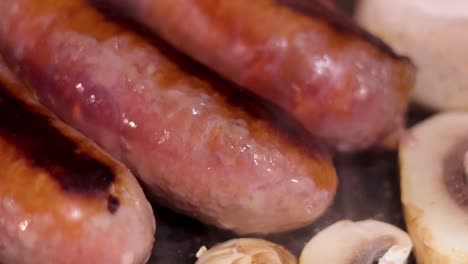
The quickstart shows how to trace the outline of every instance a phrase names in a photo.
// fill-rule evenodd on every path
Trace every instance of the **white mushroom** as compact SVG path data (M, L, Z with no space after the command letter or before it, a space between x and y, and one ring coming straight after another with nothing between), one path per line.
M373 220L368 220L357 222L352 222L348 220L342 220L328 227L320 232L309 241L304 248L300 258L300 264L332 263L335 264L352 264L356 263L363 264L371 264L377 261L380 264L400 264L405 263L412 249L412 244L408 235L397 227L389 224Z
M399 152L402 196L407 226L415 246L415 253L418 263L424 264L431 263L437 264L448 263L468 263L468 199L467 172L468 130L468 113L443 113L419 124L411 129L412 140L401 143Z
M388 43L399 53L409 55L414 61L418 67L418 72L414 98L417 103L435 110L468 110L468 1L462 0L359 0L356 15L358 22L364 27Z
M242 238L240 239L235 239L219 244L208 250L204 247L197 253L198 261L194 264L296 264L297 262L296 258L287 250L281 246L265 240L249 238Z

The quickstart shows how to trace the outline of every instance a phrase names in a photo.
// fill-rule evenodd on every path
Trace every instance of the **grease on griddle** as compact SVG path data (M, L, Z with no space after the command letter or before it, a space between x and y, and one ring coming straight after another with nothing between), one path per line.
M109 212L114 213L120 205L118 198L108 194L109 189L115 178L114 172L110 167L84 152L80 151L78 143L66 136L57 128L53 126L51 117L42 113L33 106L23 101L10 93L8 88L10 84L0 78L0 135L14 145L22 155L31 165L47 171L51 177L58 182L63 191L80 195L107 199Z

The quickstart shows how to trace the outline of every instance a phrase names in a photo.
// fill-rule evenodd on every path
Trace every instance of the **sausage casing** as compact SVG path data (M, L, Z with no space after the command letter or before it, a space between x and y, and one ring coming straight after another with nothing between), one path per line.
M330 1L312 0L238 0L234 1L204 0L94 0L113 5L123 12L149 27L177 48L216 71L225 77L280 106L294 117L315 136L326 142L334 149L341 151L361 150L378 144L402 129L410 91L414 83L414 65L407 59L396 55L388 46L357 27L352 21L330 7Z
M122 165L113 159L86 138L60 121L43 107L22 93L26 88L18 86L19 82L10 83L12 75L5 75L5 68L0 65L0 167L2 171L0 175L0 262L18 264L35 263L98 263L121 264L142 263L147 260L151 252L154 238L155 222L152 210L134 176Z
M61 1L57 0L2 0L0 4L0 48L8 61L35 90L41 101L67 122L94 140L115 157L135 171L147 188L159 201L208 223L241 233L266 233L283 231L303 226L315 220L329 205L334 197L337 181L335 171L329 155L317 149L294 144L265 121L254 117L228 103L226 98L220 95L210 83L186 72L169 58L165 50L155 48L136 35L106 18L84 1L76 0Z

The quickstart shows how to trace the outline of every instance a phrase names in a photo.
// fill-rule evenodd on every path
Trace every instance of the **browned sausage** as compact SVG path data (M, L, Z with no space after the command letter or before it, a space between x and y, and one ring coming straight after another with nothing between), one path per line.
M67 263L71 264L94 263L124 264L141 263L148 259L153 244L155 225L152 210L134 176L122 165L110 157L88 140L58 120L45 109L20 93L25 88L11 82L11 78L0 61L0 144L0 243L0 263L8 264L13 263L18 264Z
M374 145L401 128L407 106L408 96L414 82L414 68L408 59L398 56L381 42L355 26L353 22L334 11L329 1L319 0L167 0L98 0L114 6L148 26L176 47L233 81L280 106L290 113L314 135L322 139L334 148L343 151L359 150Z
M42 102L69 123L97 142L110 153L134 170L159 201L208 223L241 233L265 233L282 231L303 226L313 221L328 207L334 196L336 188L336 175L329 156L317 150L295 145L261 119L254 118L239 108L233 107L208 83L184 71L160 50L156 49L137 36L107 19L81 0L1 0L0 8L0 47L7 59L35 90Z

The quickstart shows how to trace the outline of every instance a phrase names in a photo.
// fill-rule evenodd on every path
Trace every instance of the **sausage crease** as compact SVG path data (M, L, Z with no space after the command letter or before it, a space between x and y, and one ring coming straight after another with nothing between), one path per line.
M312 134L328 143L334 150L345 151L361 150L373 146L401 130L407 106L408 96L414 83L414 65L407 59L399 56L383 43L362 30L330 5L331 1L315 0L235 0L94 0L101 3L110 4L120 11L144 24L180 50L213 69L225 77L278 105L293 116Z
M329 206L335 194L337 179L330 157L322 151L294 144L265 121L254 117L228 103L226 98L217 93L211 84L187 73L167 56L165 51L154 47L123 27L109 20L83 0L1 0L0 8L0 48L7 60L34 89L41 101L67 122L94 140L115 157L135 171L147 188L158 200L171 207L182 211L205 222L241 233L266 233L283 231L300 227L312 222Z
M154 238L155 222L152 210L134 176L122 165L109 156L83 136L62 123L44 108L22 93L26 89L18 85L0 61L0 144L0 234L0 263L30 264L55 263L99 263L120 264L143 263L149 258Z

